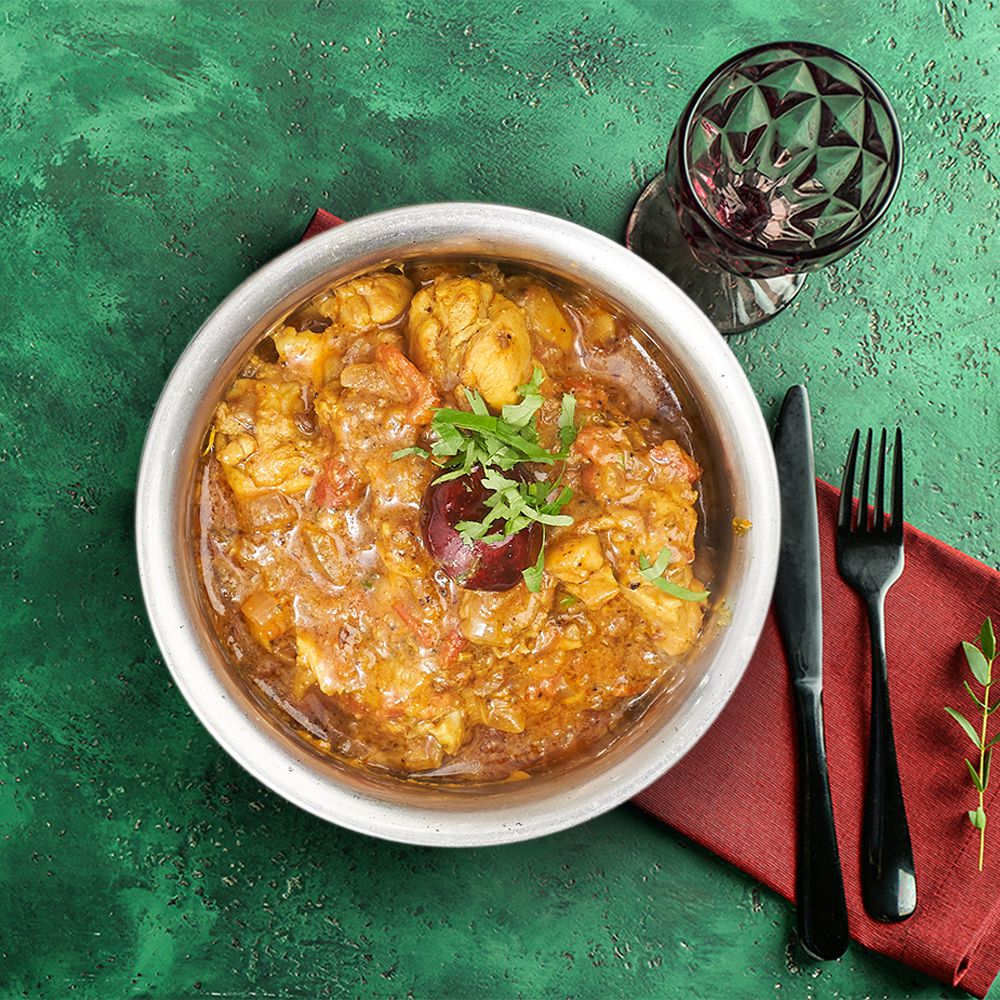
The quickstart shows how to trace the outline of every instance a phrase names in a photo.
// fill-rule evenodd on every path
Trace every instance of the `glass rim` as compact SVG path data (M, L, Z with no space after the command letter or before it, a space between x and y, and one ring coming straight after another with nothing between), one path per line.
M679 177L691 196L691 200L699 215L709 228L722 234L728 240L758 256L767 256L777 260L814 261L864 239L884 216L896 193L902 176L903 150L901 130L894 110L884 90L867 71L847 56L819 43L796 41L780 41L760 44L739 52L717 67L699 86L685 107L675 129L679 139ZM879 204L868 219L846 239L837 241L826 246L794 250L763 246L740 237L722 225L707 209L694 190L691 180L687 140L696 109L706 94L724 75L749 58L768 51L781 49L803 50L802 55L815 54L833 58L853 70L870 90L886 112L893 137L894 155L890 158L891 180Z

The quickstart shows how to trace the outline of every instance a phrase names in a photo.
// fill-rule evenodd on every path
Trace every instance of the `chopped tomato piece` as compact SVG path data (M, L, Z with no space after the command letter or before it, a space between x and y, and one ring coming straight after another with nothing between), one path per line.
M467 644L467 640L458 629L454 629L443 641L440 648L439 659L441 666L447 668L455 661L462 650Z
M594 463L590 462L584 468L581 474L580 479L581 486L586 493L592 496L596 496L598 492L599 481L598 476L598 466Z
M591 461L601 464L620 461L622 451L629 448L629 443L619 428L610 428L587 423L580 430L573 447L576 452Z
M418 426L430 423L434 411L439 405L439 397L431 381L398 349L387 344L382 343L376 346L375 357L377 362L385 366L391 376L401 383L407 392L410 404L408 415L410 422Z
M393 606L393 610L422 647L429 648L433 646L434 637L430 626L413 615L402 602L395 602Z
M316 503L321 507L337 508L346 506L359 498L361 491L361 483L351 469L341 459L330 459L325 463L316 484L313 496Z
M701 470L697 463L674 441L666 441L661 444L650 448L648 454L650 459L656 464L669 470L675 478L694 484L701 477Z
M608 390L588 376L567 377L564 382L567 391L573 394L576 399L578 407L589 409L600 412L606 410L609 404Z

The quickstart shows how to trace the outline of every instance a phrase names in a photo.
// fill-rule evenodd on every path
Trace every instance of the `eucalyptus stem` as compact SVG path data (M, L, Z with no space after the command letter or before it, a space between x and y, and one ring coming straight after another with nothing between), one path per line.
M990 711L989 698L992 681L991 673L992 667L992 658L988 662L989 673L988 681L984 689L982 720L980 738L979 783L978 798L979 796L977 815L982 814L985 818L984 801L985 784L984 775L985 763L987 750L986 746L987 728ZM984 864L985 838L985 820L979 830L980 836L978 870L982 872Z
M981 711L981 724L978 730L962 714L947 706L945 710L956 721L979 751L978 769L966 758L967 769L978 796L977 808L967 812L970 823L979 833L978 871L983 872L985 853L985 836L987 821L985 809L985 794L989 781L993 745L1000 741L1000 734L988 740L988 724L991 714L1000 706L1000 702L990 705L990 694L993 681L992 670L996 652L996 642L991 619L987 617L978 636L979 647L966 641L961 644L974 681L984 689L980 699L966 680L962 683L970 697Z

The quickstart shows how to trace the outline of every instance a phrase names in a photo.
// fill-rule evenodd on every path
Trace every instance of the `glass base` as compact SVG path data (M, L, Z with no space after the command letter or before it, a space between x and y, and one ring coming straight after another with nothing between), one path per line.
M665 176L661 172L642 192L630 216L625 237L626 246L650 263L676 283L706 314L723 334L731 334L751 329L771 319L790 303L804 283L806 274L794 274L775 278L747 279L723 270L707 267L697 260L682 233L665 184Z

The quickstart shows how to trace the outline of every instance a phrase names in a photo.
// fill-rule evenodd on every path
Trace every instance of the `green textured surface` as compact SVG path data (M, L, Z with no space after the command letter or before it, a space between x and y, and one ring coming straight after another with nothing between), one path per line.
M0 475L3 483L0 762L0 996L223 996L930 997L962 995L855 946L836 964L801 965L789 943L794 913L784 902L629 807L540 843L457 853L393 846L344 832L287 806L234 765L199 726L170 681L144 620L134 562L130 520L135 472L146 423L169 368L204 317L242 277L295 240L318 203L347 216L420 200L471 198L530 205L617 237L642 182L655 172L685 97L724 56L749 44L787 36L830 43L867 66L887 89L902 119L908 167L889 219L858 253L810 280L793 308L761 331L732 340L769 416L786 385L805 378L814 394L819 473L833 478L857 416L905 424L910 520L973 555L997 564L996 258L988 257L998 218L997 127L986 114L998 95L994 4L959 0L830 3L520 3L504 2L188 5L13 0L0 27L0 269L7 351L0 387Z

